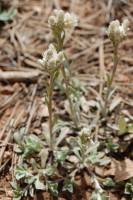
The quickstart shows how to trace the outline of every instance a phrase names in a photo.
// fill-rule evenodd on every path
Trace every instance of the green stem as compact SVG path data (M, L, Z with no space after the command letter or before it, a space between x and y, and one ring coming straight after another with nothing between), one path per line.
M66 89L66 92L67 98L69 102L71 112L72 118L73 121L76 127L77 129L78 127L78 120L76 119L75 110L73 106L73 103L71 99L69 89L68 82L65 70L64 66L61 66L62 76L63 74Z
M48 97L49 101L48 104L49 118L49 126L50 140L50 149L53 150L53 125L52 118L53 118L52 114L53 116L52 111L52 104L53 90L53 75L50 75L50 81L49 86Z
M113 64L114 62L112 72L108 82L107 90L105 98L104 113L103 111L105 117L107 114L107 110L109 97L111 90L112 85L116 71L118 63L118 45L117 45L115 46L114 47L114 53Z
M65 93L66 91L67 100L68 98L71 113L72 119L76 127L77 129L78 127L78 121L76 116L75 111L72 100L71 99L68 85L68 81L66 73L64 66L61 66L61 69L65 84L66 89ZM62 51L63 47L63 41L61 40L61 36L59 33L57 40L58 47L58 51Z

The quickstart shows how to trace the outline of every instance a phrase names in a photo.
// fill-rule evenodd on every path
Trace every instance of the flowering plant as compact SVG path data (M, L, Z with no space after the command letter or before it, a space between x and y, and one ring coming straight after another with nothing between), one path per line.
M113 45L114 52L113 53L113 68L111 74L108 74L107 79L107 91L105 97L104 109L103 110L104 118L107 114L107 111L108 103L111 91L111 88L113 81L117 68L119 59L118 56L118 47L119 45L123 40L126 36L129 29L129 22L126 18L121 25L118 20L116 20L112 21L109 26L107 32L107 34L111 41Z

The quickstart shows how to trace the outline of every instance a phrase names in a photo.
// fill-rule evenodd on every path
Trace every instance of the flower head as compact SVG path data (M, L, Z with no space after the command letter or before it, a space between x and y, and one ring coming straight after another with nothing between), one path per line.
M43 54L43 58L38 60L40 61L39 62L42 66L48 70L54 69L64 62L65 58L64 57L64 53L61 51L58 53L54 45L52 44L50 44L48 48L48 50L46 50Z
M64 11L62 10L54 10L54 15L50 16L48 20L49 25L51 29L55 28L59 28L57 27L61 26L63 27L64 21Z
M68 12L66 13L62 10L54 10L54 15L50 16L48 20L49 26L50 24L51 29L56 28L57 30L60 26L62 29L62 30L67 29L72 29L77 26L77 21L78 23L77 17L73 14L68 13Z
M78 23L77 17L73 14L67 13L66 13L64 17L64 22L65 28L70 29L72 29L76 27Z
M120 22L117 20L112 21L109 26L107 33L110 39L113 43L115 45L117 45L126 37L128 29L130 28L128 28L129 24L129 22L126 18L121 25Z

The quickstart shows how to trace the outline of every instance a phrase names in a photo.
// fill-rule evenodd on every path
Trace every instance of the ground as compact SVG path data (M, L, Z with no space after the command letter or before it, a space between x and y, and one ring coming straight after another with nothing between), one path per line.
M6 22L0 22L0 111L0 200L12 200L12 189L10 183L13 179L14 175L13 169L18 161L18 157L14 152L15 144L13 140L14 133L24 127L26 133L33 133L37 135L44 131L48 118L48 112L44 101L45 87L44 82L46 75L40 71L39 59L51 40L49 29L47 21L49 16L54 8L68 10L76 14L79 20L78 26L71 36L65 44L66 52L70 61L74 60L71 66L73 74L84 84L88 91L85 95L87 101L94 100L97 96L97 92L99 87L101 74L105 74L111 70L113 64L112 59L113 48L111 43L106 34L106 29L110 21L118 18L121 22L124 18L128 18L130 22L130 29L127 37L122 43L119 48L119 52L120 60L113 85L117 88L116 96L122 98L122 103L121 110L118 109L119 115L122 113L133 122L133 60L132 56L133 48L133 29L132 25L133 21L133 1L119 0L98 0L100 1L92 0L59 0L53 0L49 1L45 0L11 0L13 1L5 0L1 1L2 9L7 10L10 8L15 9L17 12L13 20ZM100 174L101 177L110 176L114 176L118 182L122 179L123 181L133 177L133 172L132 135L121 138L114 137L114 140L123 145L118 155L111 158L113 166L108 169L95 169L97 174ZM74 194L73 196L59 198L62 199L90 199L91 191L86 191L86 186L83 187L84 194L80 197ZM132 199L121 195L121 192L110 190L108 192L111 200L126 199ZM65 113L65 107L60 103L60 99L56 98L56 113L63 107L62 113ZM122 167L124 163L124 169L120 171L116 169L114 165ZM49 199L48 194L46 193L41 195ZM89 114L83 110L85 117ZM42 199L36 195L35 199ZM129 172L126 178L125 171ZM78 192L81 192L80 188Z

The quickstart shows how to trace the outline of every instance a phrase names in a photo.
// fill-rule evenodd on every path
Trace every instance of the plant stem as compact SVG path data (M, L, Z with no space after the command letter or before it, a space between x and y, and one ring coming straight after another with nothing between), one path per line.
M68 81L66 73L64 66L61 66L61 69L65 84L66 89L65 93L66 91L67 100L68 98L71 113L72 119L74 123L76 128L78 128L78 121L76 116L75 111L72 100L71 99L68 85ZM63 47L63 41L61 39L61 35L59 34L57 38L58 50L58 51L62 51ZM66 56L65 57L67 60Z
M108 82L107 90L105 98L104 113L103 111L105 117L107 115L107 111L109 96L111 91L111 87L113 82L117 67L118 63L118 45L114 46L114 53L113 64L114 62L112 72Z
M52 111L52 104L53 90L53 76L51 73L50 78L49 88L48 95L48 104L49 118L49 126L50 140L50 146L51 152L53 149L53 126L52 119L53 117L52 114L53 116Z
M72 119L76 127L77 129L78 127L78 120L76 118L75 109L74 111L73 103L71 99L69 90L67 77L66 72L64 66L61 66L62 76L63 74L66 89L66 93L68 101L69 101L70 109L72 117Z

